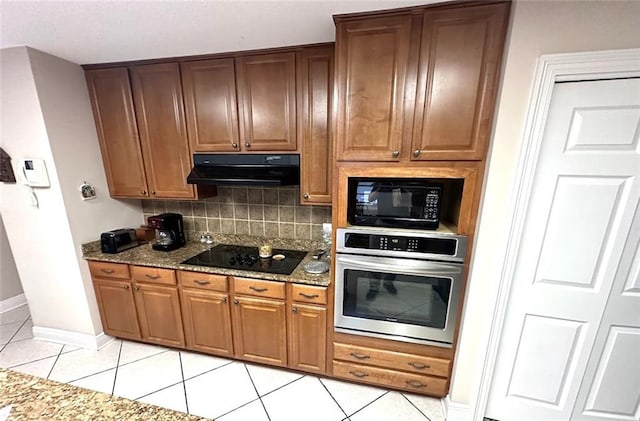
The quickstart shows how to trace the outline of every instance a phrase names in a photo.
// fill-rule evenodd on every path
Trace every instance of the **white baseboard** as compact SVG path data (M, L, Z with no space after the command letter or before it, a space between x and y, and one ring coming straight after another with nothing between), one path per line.
M50 328L34 326L33 331L34 339L41 340L95 350L99 350L114 340L114 338L101 333L95 336L76 332Z
M26 299L24 294L19 294L19 295L0 301L0 314L7 312L23 305L27 305Z
M446 421L471 421L472 415L472 409L469 405L457 402L451 401L449 394L443 399L445 416Z

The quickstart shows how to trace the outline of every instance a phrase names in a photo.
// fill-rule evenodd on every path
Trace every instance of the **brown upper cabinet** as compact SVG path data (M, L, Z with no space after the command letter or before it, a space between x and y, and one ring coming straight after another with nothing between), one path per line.
M106 175L111 197L148 197L149 193L136 121L129 76L126 67L99 69L86 71L86 77Z
M237 105L235 70L233 58L226 58L181 63L181 68L187 121L188 133L191 147L194 152L232 152L240 150L241 141L239 135Z
M338 103L336 122L337 159L347 161L390 161L399 159L403 134L404 108L404 94L409 68L409 52L412 17L406 16L368 18L352 21L338 22L336 30L336 77L335 86Z
M413 9L405 14L359 16L343 19L337 17L337 68L336 83L338 99L336 132L337 159L343 161L473 160L484 160L490 133L510 2L497 2L486 4L427 7L422 10Z
M239 102L240 128L241 147L248 151L293 151L297 150L296 135L295 55L294 51L287 53L263 54L237 57L236 62L237 83Z
M195 194L193 186L186 183L186 179L192 167L189 147L187 140L179 65L174 62L131 67L131 76L137 120L145 165L151 197L164 198L193 198Z
M297 61L298 131L298 136L301 152L301 204L331 204L332 174L332 145L330 131L330 122L333 85L334 50L332 46L306 48L298 54Z

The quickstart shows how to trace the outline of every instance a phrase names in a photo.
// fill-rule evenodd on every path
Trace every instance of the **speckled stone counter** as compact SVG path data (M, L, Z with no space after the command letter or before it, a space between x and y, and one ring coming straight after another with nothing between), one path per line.
M206 420L201 418L159 407L86 389L0 368L0 409L12 404L9 420L148 420L161 421L184 420Z
M260 237L255 237L236 235L214 234L214 244L203 244L199 242L188 242L186 246L170 252L154 251L149 243L115 254L102 253L99 240L82 245L83 257L89 260L157 267L253 278L326 286L330 284L329 272L317 275L305 273L303 266L312 260L310 252L297 267L291 275L283 275L258 272L182 264L182 262L218 244L229 244L249 246L257 246L267 242L275 248L311 251L322 247L322 243L317 241L309 240L281 239L267 239Z

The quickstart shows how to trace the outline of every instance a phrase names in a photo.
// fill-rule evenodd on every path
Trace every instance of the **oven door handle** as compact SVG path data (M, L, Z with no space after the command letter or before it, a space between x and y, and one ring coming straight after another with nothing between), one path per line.
M442 276L460 275L462 272L462 264L457 264L443 263L437 262L405 259L372 257L366 256L359 256L356 259L342 255L337 255L336 264L344 264L361 269L368 270L374 269L386 272L413 275L425 275L433 277ZM393 263L400 265L398 270L393 269Z

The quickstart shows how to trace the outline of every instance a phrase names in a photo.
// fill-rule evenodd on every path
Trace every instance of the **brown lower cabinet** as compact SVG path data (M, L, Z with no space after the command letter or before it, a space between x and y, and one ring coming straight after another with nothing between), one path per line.
M177 288L164 286L150 285L136 282L134 288L134 294L139 322L142 334L144 340L158 344L176 347L184 347L185 344L182 326L181 313Z
M94 279L94 287L104 330L107 334L119 337L131 339L141 339L141 335L137 317L131 282L119 280L114 280Z
M327 311L326 307L307 305L302 305L294 303L291 307L291 311L288 313L289 335L289 366L295 369L318 373L326 373L326 329Z
M233 304L234 345L237 358L278 366L287 366L286 326L285 305L283 301L272 299L235 296Z

